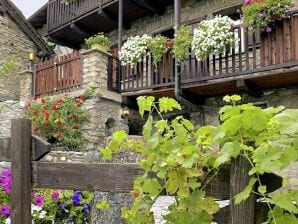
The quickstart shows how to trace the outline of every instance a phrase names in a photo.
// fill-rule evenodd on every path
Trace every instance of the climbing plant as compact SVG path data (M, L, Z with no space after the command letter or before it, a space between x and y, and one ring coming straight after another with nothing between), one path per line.
M122 217L130 224L153 224L153 216L150 210L158 196L164 194L176 196L176 203L169 206L169 213L164 217L167 224L184 224L193 223L208 224L212 222L213 216L220 208L213 198L207 195L205 189L207 185L224 164L229 162L233 158L244 157L252 164L249 173L251 178L247 187L235 197L234 203L238 204L247 199L253 193L263 197L269 209L267 224L272 224L293 223L297 223L298 206L298 191L296 190L271 195L267 194L267 186L262 183L260 176L265 173L272 173L285 168L292 162L297 160L298 152L298 123L298 110L279 108L262 109L251 104L236 105L240 102L241 96L226 96L224 100L228 105L220 109L220 117L222 124L218 126L204 126L198 129L188 120L180 116L170 121L163 118L165 113L182 108L174 99L162 98L155 102L155 98L151 96L138 98L139 111L142 117L147 116L147 121L143 128L144 141L130 140L124 130L114 133L112 141L101 152L105 159L111 159L120 150L130 149L141 154L143 159L139 165L144 171L144 175L135 179L132 194L135 200L131 208L122 208Z

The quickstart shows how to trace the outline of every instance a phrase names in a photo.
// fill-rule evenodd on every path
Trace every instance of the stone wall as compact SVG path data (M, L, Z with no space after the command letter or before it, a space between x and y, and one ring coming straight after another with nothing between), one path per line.
M8 15L4 13L0 14L0 31L1 35L0 42L0 68L4 61L7 56L13 56L13 55L17 57L17 63L15 71L8 74L0 79L0 90L1 88L0 97L0 101L9 100L18 100L20 92L19 83L19 76L17 76L17 71L19 72L23 70L27 70L30 64L28 57L28 51L30 48L34 48L34 44L22 31Z
M22 117L23 110L23 106L22 104L21 106L19 101L15 101L9 100L10 101L5 101L0 103L0 138L9 137L10 137L11 133L11 119L19 118Z
M189 21L197 18L212 17L214 13L218 12L224 9L231 7L240 6L244 0L199 0L201 1L193 0L188 0L186 1L182 1L181 17L181 21ZM150 16L140 19L136 21L131 24L131 29L123 30L123 38L124 40L131 36L140 35L145 33L149 34L153 34L159 31L161 32L173 28L174 18L173 14L174 14L173 6L169 6L163 15L159 16L158 15ZM107 35L111 38L112 45L117 43L117 30L115 30Z

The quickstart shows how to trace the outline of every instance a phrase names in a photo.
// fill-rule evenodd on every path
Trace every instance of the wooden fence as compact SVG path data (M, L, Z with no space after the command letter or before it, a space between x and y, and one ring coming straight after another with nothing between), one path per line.
M133 187L133 178L144 174L137 164L119 164L101 163L95 164L73 163L51 163L38 161L51 150L51 145L38 137L31 134L31 120L25 119L17 119L12 121L12 137L8 138L0 139L0 161L12 161L12 211L11 215L12 223L17 224L31 224L31 193L32 187L39 188L65 189L110 192L130 192ZM249 164L242 159L232 162L231 168L224 168L207 186L207 193L216 198L232 200L235 195L243 190L249 180L247 172ZM261 223L255 221L255 201L252 196L249 200L236 206L231 204L229 215L225 221L217 214L216 221L222 224L248 224ZM220 210L221 214L227 214L227 209ZM272 177L268 178L272 183Z
M74 89L79 88L82 84L83 79L82 62L82 56L79 51L73 53L58 57L53 57L49 59L39 63L34 66L33 83L33 96L51 95L51 94L70 91Z

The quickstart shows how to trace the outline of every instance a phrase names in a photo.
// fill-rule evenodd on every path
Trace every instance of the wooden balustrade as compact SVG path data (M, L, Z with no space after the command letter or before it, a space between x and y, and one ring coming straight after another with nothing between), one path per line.
M249 31L241 26L234 26L233 31L239 42L233 47L228 47L224 53L219 55L210 55L206 61L198 61L193 53L190 53L189 57L185 60L181 69L182 75L182 84L203 83L209 80L219 79L227 77L246 75L257 72L268 71L274 69L283 68L298 65L298 36L295 31L298 30L298 18L295 12L291 12L288 17L280 21L276 21L273 25L272 32L257 32L253 33ZM161 87L172 87L174 83L174 75L175 63L171 53L169 51L162 59L157 68L154 68L150 53L133 67L125 66L122 67L122 73L120 81L121 91L124 92L145 89L149 89Z
M83 76L82 67L82 55L78 52L74 52L74 53L66 55L59 57L54 57L39 63L35 65L33 80L34 91L33 95L36 96L48 95L61 92L71 91L72 89L76 89L82 85Z
M88 13L101 7L102 3L106 3L111 1L113 0L87 0L75 1L67 3L64 2L60 0L50 0L48 6L48 19L47 17L48 25L48 32L50 32L57 28L62 26Z

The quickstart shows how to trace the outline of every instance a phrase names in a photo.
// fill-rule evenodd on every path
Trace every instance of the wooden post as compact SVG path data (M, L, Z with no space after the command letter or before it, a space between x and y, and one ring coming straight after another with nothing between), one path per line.
M31 157L31 120L25 119L16 119L12 121L11 153L12 171L12 211L11 215L12 223L17 224L32 224L31 217L31 165L30 161Z
M229 224L255 224L255 195L253 194L244 202L243 202L238 205L234 205L234 196L243 191L249 182L250 178L248 174L250 168L250 164L243 156L231 161L230 180L230 217Z

